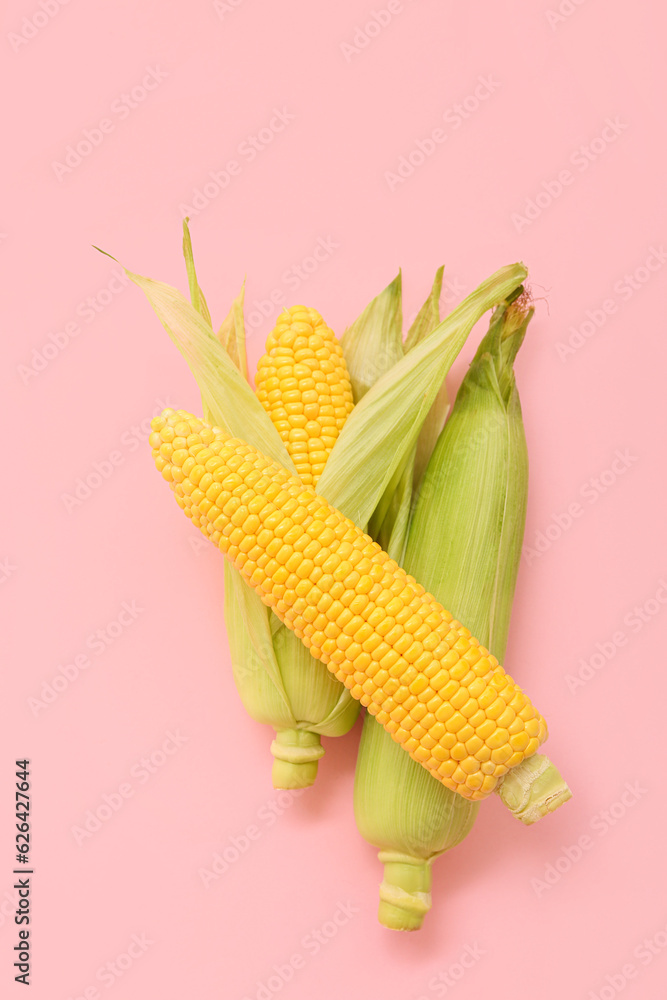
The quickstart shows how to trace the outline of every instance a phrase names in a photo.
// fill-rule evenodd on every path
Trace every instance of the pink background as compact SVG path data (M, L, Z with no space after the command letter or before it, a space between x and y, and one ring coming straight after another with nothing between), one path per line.
M271 997L479 998L623 996L659 1000L667 973L664 841L664 644L667 591L664 516L664 194L664 29L648 6L611 0L476 3L405 0L363 48L350 49L385 0L318 5L305 0L206 2L8 0L3 14L4 197L0 220L5 356L1 378L5 434L0 600L8 652L3 658L0 872L0 993L23 996L13 977L13 760L31 757L33 813L33 998L253 998L294 954L303 960L289 981L273 980ZM485 803L471 836L434 868L434 907L419 935L393 935L375 921L380 865L355 829L351 795L358 726L347 739L329 740L316 787L292 801L272 791L268 730L248 720L235 691L225 648L220 557L198 541L155 473L141 424L162 402L198 409L196 385L138 289L113 282L114 263L90 248L95 243L140 273L186 288L180 245L181 207L232 158L241 169L191 220L199 276L218 324L246 275L253 367L280 306L255 312L273 293L317 307L339 333L403 266L406 317L420 306L438 264L446 263L447 307L504 263L525 260L539 308L516 366L532 463L526 544L548 530L549 541L522 562L507 664L550 720L548 751L572 785L574 801L537 826L525 829L494 799ZM206 889L199 874L251 824L258 838ZM438 127L447 138L400 184L385 177ZM295 116L251 162L238 146L271 122L276 108ZM64 497L114 451L116 464L88 498L68 511ZM34 711L44 687L85 652L90 662L46 708ZM66 174L56 165L105 118L97 146ZM297 290L293 273L321 240L336 246ZM76 831L107 797L119 808L80 844ZM481 336L478 328L451 373L454 390ZM571 691L567 680L598 652L591 678ZM117 638L94 651L87 638L110 625ZM124 601L138 609L122 629L113 626ZM316 952L312 934L341 924ZM562 346L588 320L578 346L565 355ZM152 68L151 87L123 103ZM528 224L515 219L540 194ZM473 98L481 76L487 80L484 99ZM629 457L610 472L617 449ZM452 110L467 99L465 120Z

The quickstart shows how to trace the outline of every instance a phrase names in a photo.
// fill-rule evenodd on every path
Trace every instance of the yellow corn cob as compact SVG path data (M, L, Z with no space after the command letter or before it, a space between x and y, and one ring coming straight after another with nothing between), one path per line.
M448 787L473 801L485 798L509 770L534 753L547 736L546 724L521 690L487 650L429 594L357 526L281 466L246 444L184 411L166 410L152 422L150 441L157 468L171 485L178 503L197 526L220 548L264 601L405 749Z
M256 378L256 394L278 431L303 483L314 486L322 473L329 454L353 406L351 383L341 347L334 334L316 310L297 305L282 313L275 328L267 339L267 353L259 360Z

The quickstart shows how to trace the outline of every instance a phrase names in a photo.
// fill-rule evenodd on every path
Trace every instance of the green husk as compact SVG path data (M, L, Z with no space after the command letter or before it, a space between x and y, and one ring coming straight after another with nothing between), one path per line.
M520 557L526 509L528 466L520 407L513 374L513 362L532 314L524 295L513 299L495 310L490 325L456 397L452 413L441 434L414 499L414 506L403 566L500 658L504 654L512 599ZM479 807L446 788L410 757L369 714L364 723L355 779L355 813L360 833L378 849L386 872L380 891L379 920L389 928L417 930L430 906L431 865L435 857L456 846L471 829Z
M382 374L388 371L403 357L402 328L402 278L400 271L398 275L382 293L373 299L362 313L344 333L341 343L351 381L355 403L359 401Z
M378 509L369 522L368 531L389 555L402 565L404 550L412 507L413 490L421 475L443 425L448 408L448 395L445 381L443 381L425 419L415 445L395 474L394 479L385 492L389 499L388 507L381 501ZM436 273L431 291L409 330L403 348L404 355L435 329L440 323L439 301L441 292L444 267L440 267Z
M370 388L352 411L333 448L318 484L318 492L360 527L366 526L373 514L381 524L391 502L392 492L386 488L397 486L446 375L473 327L487 310L496 306L519 287L528 274L525 267L518 263L502 268L486 280Z

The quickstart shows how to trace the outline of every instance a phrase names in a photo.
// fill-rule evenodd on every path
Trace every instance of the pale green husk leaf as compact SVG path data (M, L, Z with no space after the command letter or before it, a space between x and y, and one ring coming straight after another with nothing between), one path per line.
M443 381L425 421L419 436L413 466L413 487L418 486L444 424L449 408L449 398L446 381ZM408 333L405 344L406 353L434 329L440 322L439 302L441 293L444 267L440 267L436 274L431 293L422 307Z
M292 461L275 427L250 386L214 334L212 328L178 290L164 283L135 274L126 269L127 276L143 290L151 305L169 335L185 358L197 382L204 402L215 423L233 436L246 441L296 474Z
M390 369L403 357L402 330L402 278L400 270L398 276L376 297L372 300L362 313L343 334L341 343L351 381L355 403L359 401L380 376Z
M217 333L217 337L246 380L248 376L244 319L243 311L244 305L245 280L241 291L234 301L229 313Z
M385 491L388 503L381 499L377 513L371 516L368 531L388 553L401 564L412 510L412 495L415 483L420 476L442 428L448 407L446 385L444 380L422 426L416 445L405 458L402 466L398 467ZM405 353L436 328L440 321L439 301L444 267L439 267L431 291L409 330L405 344Z
M191 302L196 311L200 313L207 324L212 327L210 311L203 293L199 285L196 273L190 233L188 225L189 219L185 218L183 221L183 253L186 265Z
M384 493L399 469L397 484L405 463L415 444L427 415L450 367L474 325L488 309L496 305L520 286L527 273L523 264L514 264L501 269L484 282L429 334L374 384L352 411L330 455L317 490L347 516L363 528L375 510L381 524L391 499Z

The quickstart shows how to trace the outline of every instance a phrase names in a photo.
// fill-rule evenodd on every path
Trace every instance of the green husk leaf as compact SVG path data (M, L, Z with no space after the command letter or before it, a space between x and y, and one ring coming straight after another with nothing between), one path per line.
M217 334L218 339L227 352L233 362L239 369L246 380L248 380L248 371L246 347L244 317L245 279L240 292L234 301L229 313L223 322Z
M441 398L448 400L444 381L423 424L416 445L396 470L379 503L379 508L369 521L368 531L391 556L401 563L411 514L412 494L416 472L421 472L420 468L414 469L419 459L424 463L423 452L427 447L429 456L444 420L444 414L440 423ZM432 288L409 331L404 347L405 354L434 329L440 323L439 303L444 267L439 267ZM439 424L434 437L434 427Z
M293 729L297 727L297 722L286 691L274 648L270 621L271 611L245 582L236 568L224 559L224 612L235 682L245 708L255 720L279 728Z
M178 290L168 285L133 273L125 269L129 278L143 290L150 304L169 335L185 358L198 384L204 403L213 422L232 435L253 445L296 475L296 470L279 434L249 384L215 336L211 327Z
M398 470L398 481L428 413L450 367L473 326L487 310L500 302L518 288L528 273L522 264L505 266L484 282L429 334L374 384L352 411L330 455L317 489L329 502L362 527L367 524L372 513L378 507L379 524L384 519L390 500L384 493Z
M338 735L337 725L349 717L349 724L343 733L353 724L358 712L358 704L322 662L314 659L309 651L293 632L280 623L280 627L272 634L273 647L281 672L283 685L288 697L290 706L296 722L294 728L304 729L324 735Z
M446 382L443 381L422 427L418 440L413 466L413 489L418 486L444 424L449 410L449 398ZM406 353L410 350L440 324L440 309L439 304L442 286L444 267L440 267L436 274L431 292L416 318L407 335L405 346Z
M450 409L449 395L446 382L443 381L424 423L418 439L413 472L413 482L414 490L418 488L439 436L443 428Z
M391 368L403 357L402 330L402 278L400 270L397 276L365 309L346 331L340 340L350 376L355 403L361 399L378 378Z
M437 270L431 291L412 324L406 336L403 349L406 354L438 325L440 321L440 310L439 306L444 270L444 265Z
M396 481L389 484L386 491L390 498L382 522L374 513L369 522L368 532L392 558L402 565L403 557L409 524L412 505L413 481L413 472L416 449L416 445L407 458L402 468L397 470Z
M512 367L533 311L502 305L496 311L459 390L453 410L434 451L417 496L405 557L407 570L437 596L439 601L502 661L504 654L523 536L527 497L528 461L519 400Z
M201 315L208 325L212 326L210 313L202 290L199 285L196 273L192 248L191 238L188 224L190 219L186 217L183 221L183 253L186 265L191 301L193 306Z

